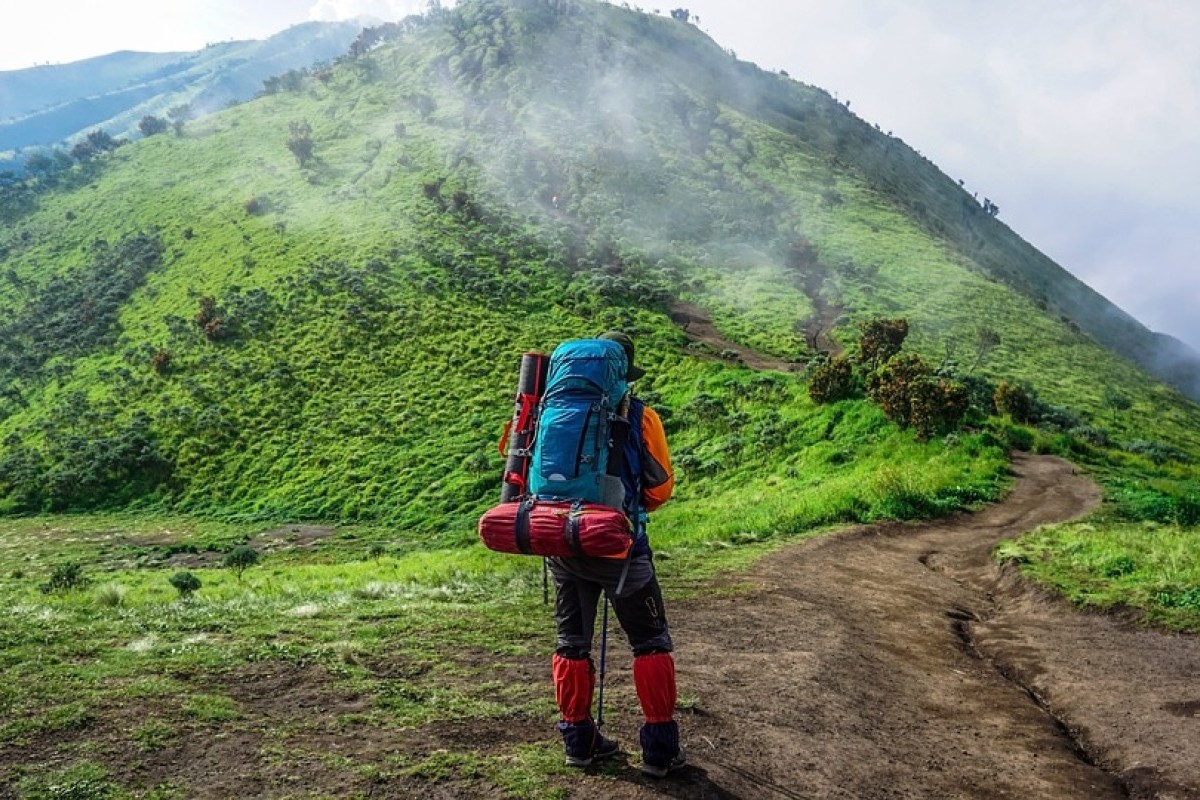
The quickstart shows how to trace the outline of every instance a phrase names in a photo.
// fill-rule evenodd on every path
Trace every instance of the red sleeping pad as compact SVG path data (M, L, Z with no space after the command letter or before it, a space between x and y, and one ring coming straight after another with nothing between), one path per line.
M633 543L632 530L629 521L621 511L602 505L579 502L544 502L527 499L522 501L502 503L485 513L479 523L479 536L487 547L498 552L553 557L587 557L625 558Z

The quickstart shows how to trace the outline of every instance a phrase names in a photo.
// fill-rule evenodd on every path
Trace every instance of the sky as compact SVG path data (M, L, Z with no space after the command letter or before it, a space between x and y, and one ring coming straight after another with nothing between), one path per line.
M896 134L970 189L1000 205L1000 219L1046 254L1154 330L1171 334L1200 350L1200 82L1200 3L1193 0L674 0L669 4L643 3L646 9L685 7L700 17L700 27L744 59L831 91L862 118ZM303 21L347 19L362 15L395 20L426 6L419 0L0 0L0 70L71 61L124 49L160 51L198 49L211 42L264 37Z

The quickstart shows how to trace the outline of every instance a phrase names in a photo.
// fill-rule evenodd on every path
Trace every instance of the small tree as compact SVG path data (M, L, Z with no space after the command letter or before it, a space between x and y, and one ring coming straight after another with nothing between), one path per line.
M176 135L181 135L185 124L193 118L194 112L193 107L188 103L178 105L174 106L167 111L167 117L171 120L172 126Z
M868 365L872 370L880 367L900 351L907 336L909 328L907 320L903 318L895 319L874 319L860 325L859 353L858 358L859 362Z
M165 132L169 126L166 120L152 115L146 115L140 121L138 126L143 136L148 137Z
M122 144L124 140L117 140L109 134L101 129L97 129L89 132L86 136L87 143L92 147L95 152L104 152L114 150Z
M935 375L931 367L915 354L903 354L893 358L867 378L867 394L878 404L888 418L899 425L913 428L919 439L925 440L937 433L952 430L958 427L968 407L968 394L966 388L958 382Z
M242 576L245 570L259 562L260 558L259 552L250 547L243 545L234 548L227 553L222 562L225 567L231 569L236 575L239 582L242 580Z
M672 9L670 13L673 19L686 23L690 21L691 17L690 10L683 8Z
M169 580L172 586L177 589L182 599L188 599L194 592L199 590L202 586L201 581L192 573L185 571L181 571L172 575Z
M1131 398L1113 387L1110 386L1105 389L1102 402L1104 407L1108 409L1112 412L1112 422L1115 426L1118 420L1118 413L1129 410L1132 406L1132 402Z
M151 357L151 366L155 373L162 375L168 371L173 357L170 350L163 348L158 348Z
M974 372L1001 343L1001 338L998 332L987 326L980 326L976 332L976 357L968 373Z
M90 582L83 573L82 565L77 562L67 562L54 567L47 582L38 586L42 592L48 594L54 592L64 592L82 588Z
M314 152L311 125L306 121L290 122L289 127L290 135L286 145L296 158L299 165L303 167L312 159Z
M427 94L420 94L411 96L412 101L417 112L423 121L427 121L437 109L437 104L435 99L431 96Z

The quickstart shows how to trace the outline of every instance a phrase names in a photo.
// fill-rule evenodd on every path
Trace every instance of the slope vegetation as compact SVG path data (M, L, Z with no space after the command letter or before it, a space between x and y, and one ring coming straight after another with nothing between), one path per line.
M494 464L485 455L503 418L517 353L617 325L638 334L652 376L642 391L677 411L682 468L697 478L784 471L810 441L794 421L810 413L775 400L798 395L794 383L704 359L668 316L674 300L704 308L727 339L766 356L803 362L814 356L804 331L837 309L834 337L852 343L855 323L881 314L909 317L914 345L934 360L973 361L978 328L988 325L1001 340L982 372L1031 382L1049 402L1068 407L1083 421L1102 412L1103 388L1120 387L1133 406L1110 426L1121 436L1141 439L1138 418L1154 417L1155 435L1188 449L1197 445L1198 409L974 261L953 235L935 235L901 192L854 163L846 137L867 127L822 92L738 62L690 25L598 4L476 2L454 12L387 27L384 44L294 88L193 123L182 137L158 136L116 151L17 214L0 239L4 336L0 374L0 491L13 509L86 507L135 497L195 511L272 518L387 519L461 530L494 485ZM894 154L892 184L942 179L893 138L870 134ZM1012 235L989 217L970 223L981 249Z

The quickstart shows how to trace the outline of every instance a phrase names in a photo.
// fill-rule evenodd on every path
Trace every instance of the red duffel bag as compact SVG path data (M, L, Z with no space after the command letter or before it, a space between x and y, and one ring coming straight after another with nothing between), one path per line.
M553 557L582 557L625 558L634 542L629 521L621 511L602 505L580 502L547 502L526 499L521 501L502 503L485 513L479 523L479 535L485 546L498 552Z

